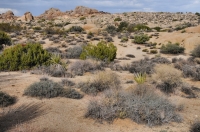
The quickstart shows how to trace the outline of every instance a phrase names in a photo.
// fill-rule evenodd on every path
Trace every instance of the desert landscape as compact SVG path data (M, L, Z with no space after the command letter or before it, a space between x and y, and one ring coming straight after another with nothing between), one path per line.
M33 16L31 12L25 12L23 16L17 16L11 11L0 14L0 132L200 132L200 14L189 12L178 12L174 13L166 12L134 12L110 13L83 6L78 6L73 10L64 12L56 8L51 8L38 16Z

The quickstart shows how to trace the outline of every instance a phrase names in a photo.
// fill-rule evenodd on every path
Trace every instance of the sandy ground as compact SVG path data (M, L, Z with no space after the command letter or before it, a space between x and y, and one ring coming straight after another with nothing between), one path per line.
M33 75L28 72L27 73L13 72L8 73L0 73L0 79L1 81L0 86L0 90L1 90L17 97L18 99L17 103L14 105L4 109L0 112L10 109L15 109L19 106L24 105L30 105L37 104L39 107L27 115L25 114L23 118L28 118L38 111L40 112L38 116L34 117L32 120L25 122L27 126L35 131L58 132L103 132L101 131L110 132L142 132L146 131L151 132L158 132L162 130L173 131L187 132L189 126L192 122L200 117L200 99L188 99L177 96L171 96L170 100L175 103L184 105L184 111L180 112L184 119L183 123L174 123L166 124L162 126L153 127L151 128L145 125L139 125L128 119L119 119L110 124L104 122L103 124L96 122L93 120L84 118L84 114L87 108L88 102L95 99L95 97L85 95L83 99L79 100L70 99L64 98L42 99L34 98L23 96L23 91L31 84L38 81L43 75ZM122 80L132 77L127 73L117 73L121 76ZM16 129L15 125L21 126L19 122L12 124L14 128L9 127L10 131L14 132ZM61 78L50 78L57 82L61 81ZM86 77L76 77L78 78L73 78L73 80L79 80ZM25 108L25 112L29 110L28 108ZM199 82L195 85L199 86ZM16 120L22 120L20 118Z
M7 108L0 109L0 115L2 112L14 109L14 115L22 115L21 117L19 116L18 119L14 119L15 116L9 117L15 121L7 127L10 132L15 132L20 130L18 129L26 129L23 131L46 132L159 132L163 131L172 132L188 132L190 126L192 122L200 118L200 99L189 99L174 95L169 97L172 102L176 104L184 104L184 110L180 114L183 116L184 120L182 123L173 123L162 125L164 126L149 127L145 125L138 124L128 119L121 119L115 120L112 124L104 123L98 123L91 119L84 118L85 111L90 100L94 100L95 97L85 95L83 99L78 100L63 98L44 99L32 98L24 96L23 95L24 90L31 84L38 81L43 75L33 75L28 71L27 73L15 72L0 72L0 90L8 93L17 97L18 99L16 104ZM170 41L174 43L178 42L186 48L186 53L184 54L174 56L170 55L160 55L170 59L174 57L180 57L185 58L189 57L190 50L193 50L196 44L200 44L200 36L199 32L200 26L199 27L186 29L186 33L175 32L171 33L167 33L165 32L159 33L159 38L153 37L149 42L156 42L161 44L166 43ZM146 56L150 57L154 57L155 55L142 52L142 49L147 48L141 45L133 44L130 39L127 43L122 43L127 46L125 47L120 46L121 42L117 37L113 37L114 43L117 47L117 58L121 58L126 57L127 54L132 54L136 57L129 60L121 60L120 64L125 64L129 63L133 61L142 59ZM76 83L86 80L94 75L90 73L86 73L83 77L78 76L70 79ZM117 72L120 76L123 83L126 81L132 79L132 74L125 72ZM46 39L46 44L42 45L46 48L50 46L55 47L60 46L60 44L54 44ZM194 82L189 79L185 79L196 87L200 87L200 82ZM56 82L60 82L62 78L56 78L48 77ZM23 108L22 112L17 108L20 106L28 106ZM123 84L123 89L130 86ZM138 46L142 47L140 50L136 50ZM21 118L25 120L24 122L19 122ZM5 122L9 122L9 120L4 118ZM90 29L94 27L84 27Z

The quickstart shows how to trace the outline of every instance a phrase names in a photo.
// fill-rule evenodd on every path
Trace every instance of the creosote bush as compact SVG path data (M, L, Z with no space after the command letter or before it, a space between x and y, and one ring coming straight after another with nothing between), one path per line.
M156 85L156 87L165 93L167 93L167 94L175 92L175 90L182 84L181 75L182 77L181 71L178 70L169 65L162 64L155 66L155 72L152 76L153 81Z
M105 30L109 33L111 34L116 33L116 29L117 30L115 26L111 25L108 25Z
M93 95L97 95L98 93L108 89L119 89L120 87L120 81L118 77L115 73L111 72L109 72L103 71L105 72L100 72L95 76L93 80L87 82L81 83L80 87L83 92L87 94Z
M160 52L164 54L177 54L184 53L185 48L180 46L178 45L180 44L175 44L169 43L165 45L162 45L160 51Z
M195 57L200 57L200 45L197 45L191 53L192 56Z
M8 36L5 32L1 31L0 32L0 50L4 49L3 48L3 44L7 45L11 45L11 40L10 36Z
M85 117L94 119L101 122L104 121L113 122L115 119L120 118L124 119L125 118L129 118L135 122L142 124L146 124L150 126L162 125L163 124L171 122L181 122L182 120L181 116L177 114L177 107L173 104L167 99L163 96L159 95L155 92L156 90L152 88L145 85L138 85L137 88L132 91L123 91L109 90L105 91L105 92L102 98L95 100L91 101L86 112Z
M0 70L7 70L14 71L18 70L29 69L35 66L40 65L48 65L48 61L49 61L51 55L45 50L44 50L40 44L35 43L31 43L29 44L19 44L9 48L5 49L1 55L0 56Z
M67 30L70 32L81 32L85 30L81 27L79 26L78 26L73 26Z
M33 97L46 98L63 97L71 98L75 99L79 99L83 97L84 96L78 93L78 92L73 89L64 89L63 86L62 86L58 83L54 82L50 80L45 80L47 81L42 81L34 83L27 88L24 92L24 95Z
M148 35L144 34L142 34L134 36L134 41L133 42L137 44L144 44L147 40L148 42L149 38Z
M93 58L98 60L107 61L109 62L114 60L116 57L116 52L117 50L116 45L115 47L113 43L107 43L103 41L100 42L97 45L89 44L88 45L83 47L83 50L80 56L81 59Z
M0 91L0 107L6 107L15 103L16 102L16 98L11 96L6 93Z

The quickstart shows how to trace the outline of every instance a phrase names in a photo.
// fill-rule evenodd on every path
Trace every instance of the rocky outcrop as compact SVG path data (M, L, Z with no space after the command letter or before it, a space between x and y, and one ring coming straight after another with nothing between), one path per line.
M87 15L91 14L98 13L98 10L89 8L87 7L81 6L77 6L73 12L72 14L76 15L75 14L83 15Z
M25 21L30 21L34 20L34 18L31 12L26 12L22 17L18 18L18 20Z
M50 8L50 9L45 11L44 13L39 16L39 18L48 19L48 20L53 19L60 16L66 15L66 13L62 12L58 9L54 8Z
M8 11L4 13L2 13L1 18L5 20L11 20L15 19L14 13L12 11Z

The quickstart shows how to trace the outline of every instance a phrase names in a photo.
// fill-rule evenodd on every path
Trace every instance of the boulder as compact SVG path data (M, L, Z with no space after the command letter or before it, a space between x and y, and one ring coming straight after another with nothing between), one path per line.
M27 12L21 17L17 19L23 21L30 21L34 20L34 18L32 14L33 13Z
M50 8L50 9L45 11L44 13L39 16L39 18L48 19L48 20L53 19L57 17L59 17L67 14L63 12L62 12L58 9L54 8Z
M2 13L1 17L3 18L1 19L8 20L13 20L15 17L13 12L12 11L8 11L4 13Z
M87 7L81 6L77 6L71 14L72 15L78 15L76 14L83 15L88 15L98 13L98 10L89 8Z

